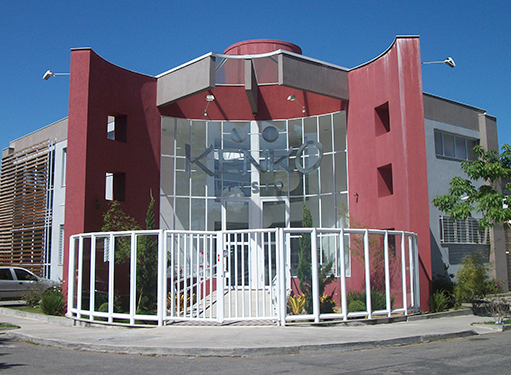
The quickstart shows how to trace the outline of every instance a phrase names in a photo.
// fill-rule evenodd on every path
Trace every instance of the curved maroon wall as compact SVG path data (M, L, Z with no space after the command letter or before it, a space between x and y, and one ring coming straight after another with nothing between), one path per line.
M423 100L419 38L397 38L389 50L377 59L349 72L349 86L350 98L347 124L349 185L350 199L349 203L350 217L365 227L385 229L407 230L418 234L421 302L422 309L427 309L431 285L431 266L428 195ZM389 132L380 125L376 109L385 107L388 102ZM392 175L392 194L387 194L381 173Z
M102 214L107 209L108 203L105 199L105 176L107 172L125 173L125 200L122 204L123 210L138 221L143 227L151 191L155 200L155 216L159 216L160 156L160 126L161 118L156 105L156 78L132 72L108 63L90 49L72 50L71 61L66 189L65 237L79 233L99 231L103 223ZM127 116L126 142L107 140L107 130L108 116L120 116ZM64 263L64 283L67 279L68 257L67 240Z

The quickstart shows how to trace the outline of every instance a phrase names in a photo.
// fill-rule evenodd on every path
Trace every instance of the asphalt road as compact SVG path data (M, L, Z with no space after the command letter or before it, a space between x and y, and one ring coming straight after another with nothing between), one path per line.
M509 347L511 343L511 331L501 333L409 346L351 352L329 352L293 355L235 358L201 357L161 357L85 352L39 346L9 339L0 333L0 371L4 374L112 374L273 374L283 373L300 374L437 374L510 374L511 355Z

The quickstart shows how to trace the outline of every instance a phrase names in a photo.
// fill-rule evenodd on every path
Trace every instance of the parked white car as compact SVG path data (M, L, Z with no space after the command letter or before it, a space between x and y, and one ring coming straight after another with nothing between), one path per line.
M0 300L9 299L21 299L32 290L34 290L42 293L49 288L53 287L60 286L60 282L39 277L27 270L19 267L0 267Z

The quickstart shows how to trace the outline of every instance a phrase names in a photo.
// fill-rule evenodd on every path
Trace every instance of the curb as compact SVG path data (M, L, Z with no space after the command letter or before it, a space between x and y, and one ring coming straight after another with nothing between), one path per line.
M409 315L407 319L407 321L414 321L434 319L449 317L456 317L463 316L474 315L473 311L470 309L459 309L461 310L456 310L425 314L415 315Z
M76 325L74 321L64 317L57 316L45 315L34 313L27 312L14 309L4 308L0 308L0 314L20 317L25 318L33 319L45 322L56 323L65 326L74 326Z
M341 343L334 343L310 345L239 348L230 347L224 348L193 348L132 346L100 344L89 344L37 338L13 331L6 332L7 337L39 345L68 349L95 352L122 354L177 356L223 357L262 356L300 354L335 351L346 352L351 351L404 346L474 336L479 334L473 330L469 330L445 334L421 335L401 338Z

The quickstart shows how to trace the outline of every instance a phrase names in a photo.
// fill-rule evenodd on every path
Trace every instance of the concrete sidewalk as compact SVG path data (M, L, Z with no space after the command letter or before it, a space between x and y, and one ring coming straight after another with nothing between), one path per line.
M57 318L52 321L41 320L45 317L24 317L16 316L16 310L0 308L0 322L13 324L22 328L5 331L6 336L28 342L54 347L103 352L151 355L218 356L254 356L284 354L294 354L318 351L347 351L414 344L502 331L503 326L471 324L492 321L492 318L471 315L449 316L433 319L425 319L420 316L412 317L407 321L387 324L357 325L299 326L185 326L179 325L149 328L108 328L101 326L73 326L73 321L66 318ZM424 316L431 318L433 314Z

